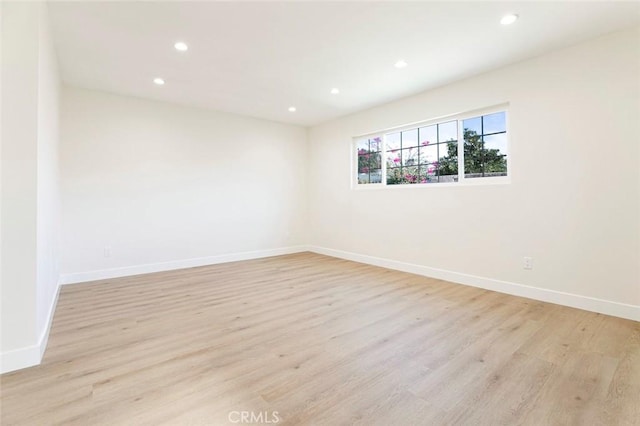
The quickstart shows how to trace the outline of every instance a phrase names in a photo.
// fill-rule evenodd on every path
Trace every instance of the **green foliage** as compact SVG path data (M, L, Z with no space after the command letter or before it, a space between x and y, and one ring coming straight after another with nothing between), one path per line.
M448 142L447 145L447 154L445 157L441 157L439 163L438 162L440 175L458 175L458 146L456 142Z
M464 134L464 154L465 174L488 173L496 173L501 172L503 173L507 171L507 166L505 157L501 155L499 149L487 149L483 148L482 138L474 131L465 129Z
M464 129L464 162L466 174L480 174L507 173L507 167L506 158L502 155L498 149L484 149L482 139L474 130ZM447 156L440 159L440 174L456 174L458 161L457 145L450 143L448 146L448 152Z

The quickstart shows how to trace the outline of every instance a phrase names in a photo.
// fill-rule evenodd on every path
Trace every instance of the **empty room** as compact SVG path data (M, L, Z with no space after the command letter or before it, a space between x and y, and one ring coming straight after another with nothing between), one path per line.
M640 425L640 1L430 2L0 1L0 42L0 424L5 425L142 425L203 426L249 424L314 425Z

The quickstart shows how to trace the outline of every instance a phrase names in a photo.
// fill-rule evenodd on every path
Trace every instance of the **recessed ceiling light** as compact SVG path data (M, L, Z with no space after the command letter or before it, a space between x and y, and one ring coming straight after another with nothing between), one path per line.
M160 86L165 84L165 83L164 79L160 78L154 78L153 82L157 85L161 85Z
M188 46L186 43L182 42L176 42L174 45L175 49L183 52L188 50Z
M503 16L500 22L503 25L509 25L513 23L518 19L518 15L514 14L509 14L504 16Z
M407 67L408 63L403 60L399 60L393 65L397 68L403 68Z
M288 111L291 112L296 112L296 107L292 106L288 108Z
M331 90L331 94L339 94L340 92L338 88L332 88Z

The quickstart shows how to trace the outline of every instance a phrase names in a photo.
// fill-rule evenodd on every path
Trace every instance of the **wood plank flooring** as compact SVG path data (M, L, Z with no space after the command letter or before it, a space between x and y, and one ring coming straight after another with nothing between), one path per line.
M275 423L289 425L640 425L640 323L511 296L309 253L291 255L66 286L62 288L42 365L0 376L1 425L210 425Z

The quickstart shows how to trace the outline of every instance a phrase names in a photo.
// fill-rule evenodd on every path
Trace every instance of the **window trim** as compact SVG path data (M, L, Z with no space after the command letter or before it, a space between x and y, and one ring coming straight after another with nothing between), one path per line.
M351 156L351 190L375 190L395 188L421 188L496 185L510 184L512 175L511 166L511 150L512 136L510 126L510 113L509 108L510 104L508 102L486 107L442 116L392 127L352 137L350 146ZM458 182L423 183L390 185L387 184L386 149L386 134L400 132L452 121L457 121L458 127L458 158L464 158L464 136L463 121L467 119L505 111L505 126L507 138L506 158L507 166L507 176L465 178L464 160L458 162ZM383 145L381 152L381 158L382 178L380 183L359 184L358 179L358 165L357 144L360 139L380 137Z

